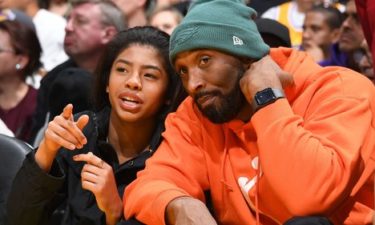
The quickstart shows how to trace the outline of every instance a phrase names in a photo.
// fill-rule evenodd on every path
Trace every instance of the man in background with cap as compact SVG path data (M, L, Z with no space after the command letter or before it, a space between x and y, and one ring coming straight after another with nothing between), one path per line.
M125 190L125 217L134 217L146 224L239 224L244 225L267 224L342 224L349 225L370 224L373 213L374 198L373 183L375 138L375 88L367 78L351 70L339 67L323 68L316 64L306 53L287 48L271 49L263 42L254 23L255 11L245 6L241 0L197 0L192 6L184 19L171 35L170 59L181 78L184 86L190 96L180 106L177 112L168 116L163 142L154 156L147 161L145 170L140 172L136 180ZM212 213L207 209L206 205L212 205Z
M291 42L288 28L282 24L275 20L270 19L266 18L258 18L254 21L261 36L264 42L270 47L291 47Z
M30 141L35 147L39 145L49 121L53 120L56 115L60 114L68 102L74 104L75 113L90 109L91 103L90 95L91 83L88 79L87 74L93 74L96 66L102 56L105 47L119 31L126 29L124 15L116 5L110 1L84 0L70 0L71 8L68 13L68 17L64 42L64 48L70 58L50 71L42 80L38 95L38 99L37 110L33 118L33 125L32 138ZM82 86L79 90L76 87Z

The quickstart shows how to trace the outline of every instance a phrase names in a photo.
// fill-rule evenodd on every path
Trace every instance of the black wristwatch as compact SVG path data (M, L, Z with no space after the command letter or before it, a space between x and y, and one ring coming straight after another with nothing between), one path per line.
M278 89L274 88L267 88L265 89L260 91L255 94L252 104L253 112L255 112L264 107L276 101L277 99L286 97L283 91L283 90Z

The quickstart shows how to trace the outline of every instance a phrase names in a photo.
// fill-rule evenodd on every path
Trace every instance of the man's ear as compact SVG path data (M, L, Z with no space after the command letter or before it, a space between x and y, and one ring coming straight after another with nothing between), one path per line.
M111 41L114 36L118 33L117 29L113 26L108 26L104 28L103 32L102 43L105 44L106 44Z

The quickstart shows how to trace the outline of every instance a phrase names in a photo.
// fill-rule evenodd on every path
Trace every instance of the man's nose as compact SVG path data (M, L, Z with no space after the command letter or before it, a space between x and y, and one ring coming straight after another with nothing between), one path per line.
M186 88L188 93L193 96L195 93L205 87L205 82L203 72L199 69L194 69L190 71L189 70L189 75L188 80L185 87Z

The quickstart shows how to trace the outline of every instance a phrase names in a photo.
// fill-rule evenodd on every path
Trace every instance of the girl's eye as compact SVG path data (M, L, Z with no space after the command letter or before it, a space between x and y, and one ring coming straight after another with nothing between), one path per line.
M116 67L116 71L122 73L127 72L126 68L124 67Z
M147 72L144 76L147 78L155 79L158 77L156 75L148 73Z

